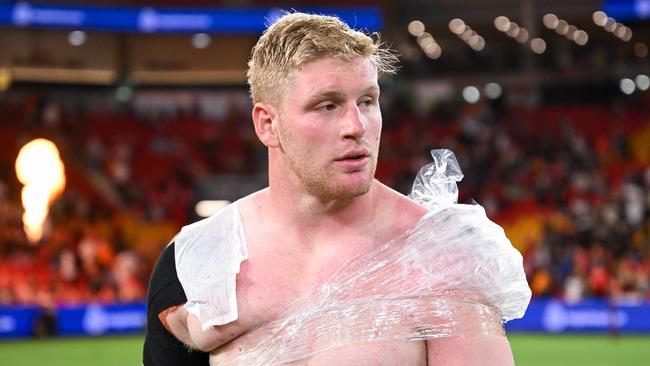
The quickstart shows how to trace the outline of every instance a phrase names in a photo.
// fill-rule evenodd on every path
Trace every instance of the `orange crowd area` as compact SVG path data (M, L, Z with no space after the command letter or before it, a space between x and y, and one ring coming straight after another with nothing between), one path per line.
M245 94L238 90L222 93L204 104L171 94L167 103L116 102L104 94L83 93L67 98L55 92L21 90L4 93L0 102L0 304L72 304L90 302L135 301L145 299L148 276L158 254L182 226L198 219L194 211L197 184L210 175L265 176L267 152L254 135ZM460 184L460 203L479 202L491 218L503 226L512 242L523 254L525 270L534 296L554 296L571 302L594 296L633 300L650 299L650 98L647 92L630 101L613 101L608 105L585 104L556 106L514 107L492 101L469 104L451 101L420 110L407 97L388 90L384 95L382 143L376 177L406 194L419 168L430 162L429 149L446 148L454 151L466 176ZM20 146L39 136L55 141L64 160L67 184L63 194L52 204L43 239L36 243L28 242L22 226L21 186L16 177L14 163Z

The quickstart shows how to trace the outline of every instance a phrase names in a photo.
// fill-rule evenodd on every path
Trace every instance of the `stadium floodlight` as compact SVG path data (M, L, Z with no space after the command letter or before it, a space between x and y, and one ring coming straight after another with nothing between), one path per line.
M595 24L599 26L603 27L606 25L608 17L607 14L602 11L597 11L592 14L592 18Z
M603 26L605 30L609 32L613 32L616 30L617 24L616 20L614 18L610 17L608 17L606 21L606 24Z
M569 25L566 36L566 38L572 41L575 41L575 37L578 30L578 28L574 25Z
M465 31L460 36L461 39L467 43L473 36L477 34L477 33L468 27L467 27Z
M133 88L127 85L121 85L116 89L115 96L117 100L123 103L127 102L132 98L133 94Z
M479 101L480 97L480 91L474 86L467 86L462 90L462 95L465 101L471 104L473 104Z
M529 37L529 33L525 28L521 27L519 33L516 37L515 40L520 43L525 43L528 41Z
M462 19L458 18L453 18L449 23L449 28L451 32L457 35L459 35L463 34L466 30L466 25L464 21Z
M432 44L424 50L428 58L433 59L437 59L441 56L442 52L442 49L439 44L435 43L433 44Z
M578 30L574 36L574 39L575 43L581 46L582 46L586 45L589 39L589 37L587 33L583 30Z
M211 38L208 34L204 33L197 33L192 36L192 46L198 49L203 49L207 48L210 44L211 42Z
M569 24L564 20L560 19L556 28L555 29L556 33L557 33L564 36L568 33L569 29Z
M431 34L428 32L424 32L417 36L417 41L420 46L421 44L421 43L424 39L431 38L431 39L433 38Z
M620 37L621 40L625 42L629 42L631 39L633 34L632 30L628 27L624 26L624 31L623 36Z
M86 32L80 30L76 30L69 33L68 34L67 39L69 44L76 47L79 46L83 45L86 41L87 40L87 36Z
M510 21L507 17L503 16L498 16L500 17L495 18L494 23L496 29L502 32L506 32L510 27Z
M425 48L429 45L436 43L434 39L432 37L428 37L422 39L418 42L420 46L424 49Z
M486 84L483 89L484 93L487 97L491 99L495 99L499 98L502 94L502 88L499 84L494 82L489 82L491 83Z
M625 78L620 81L619 86L621 90L624 94L629 95L633 93L635 91L636 85L634 81L628 78Z
M519 25L515 22L510 22L510 24L508 29L506 32L507 35L513 38L515 38L519 35L520 29Z
M549 29L554 30L557 28L559 21L558 17L555 14L549 13L543 16L543 24Z
M478 40L476 44L477 45L472 46L472 50L473 49L476 51L482 51L485 47L486 43L484 38L482 36L478 36Z
M650 86L650 79L647 75L643 74L638 74L635 78L636 87L640 90L643 91L647 91Z
M409 33L413 36L418 36L422 34L425 30L425 26L422 21L418 20L413 20L408 24L407 29Z
M536 38L532 40L530 44L531 48L534 53L541 54L545 52L546 50L546 42L541 38Z

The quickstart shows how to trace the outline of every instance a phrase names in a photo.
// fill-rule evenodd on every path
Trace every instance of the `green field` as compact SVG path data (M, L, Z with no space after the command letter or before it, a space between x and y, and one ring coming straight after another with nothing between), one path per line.
M530 366L644 366L650 364L650 337L630 336L615 338L604 336L568 336L526 335L518 334L509 336L517 365ZM34 366L38 365L57 366L72 366L91 365L96 366L141 365L142 335L123 337L77 338L21 341L0 341L0 364L8 366Z

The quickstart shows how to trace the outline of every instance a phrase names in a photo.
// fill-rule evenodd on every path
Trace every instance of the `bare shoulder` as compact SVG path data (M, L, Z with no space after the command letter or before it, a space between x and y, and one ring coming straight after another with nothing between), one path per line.
M242 198L238 202L238 209L247 234L251 234L256 232L264 225L267 218L264 214L267 205L269 189L265 188Z
M419 204L400 193L385 185L383 183L377 182L379 189L380 202L379 205L380 210L386 215L383 219L394 222L397 230L410 226L422 218L428 211L425 207Z

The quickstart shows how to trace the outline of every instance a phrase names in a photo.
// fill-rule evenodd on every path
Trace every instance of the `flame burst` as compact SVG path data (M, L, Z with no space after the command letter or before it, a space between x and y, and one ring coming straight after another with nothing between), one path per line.
M24 210L23 219L24 230L29 241L33 243L37 242L43 237L43 227L48 214L50 205L63 191L65 184L64 166L57 148L53 142L40 138L31 141L22 147L17 157L15 165L18 179L24 186L22 190L22 202Z

